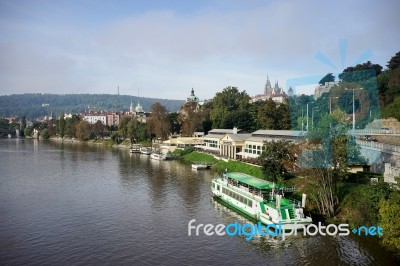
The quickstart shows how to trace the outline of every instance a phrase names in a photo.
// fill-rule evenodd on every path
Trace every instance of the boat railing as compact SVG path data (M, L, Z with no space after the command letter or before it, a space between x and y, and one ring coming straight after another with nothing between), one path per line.
M262 194L261 193L254 190L252 191L248 190L250 189L242 186L240 188L233 184L228 182L227 185L229 188L233 190L243 194L251 198L254 198L256 196L263 198Z
M283 198L281 202L286 204L287 205L292 205L294 207L301 207L301 201L291 198ZM271 200L270 199L269 204L272 204L272 206L276 206L276 200L275 198Z
M288 200L290 204L292 204L296 207L301 207L301 201L291 198L287 198L287 200Z
M284 187L282 188L283 192L295 192L295 186L291 186L287 187Z

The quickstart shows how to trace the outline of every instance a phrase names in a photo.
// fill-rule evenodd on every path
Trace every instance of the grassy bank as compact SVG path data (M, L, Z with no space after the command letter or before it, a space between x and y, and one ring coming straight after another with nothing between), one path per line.
M219 161L212 156L207 154L196 152L195 151L190 153L189 153L182 156L181 159L187 162L196 163L202 162L203 163L207 163L214 164L218 162Z
M229 161L227 162L223 161L219 161L214 165L213 164L212 169L216 171L221 173L222 172L226 169L230 172L240 172L244 173L264 179L265 177L261 167L259 167L251 165L238 161Z

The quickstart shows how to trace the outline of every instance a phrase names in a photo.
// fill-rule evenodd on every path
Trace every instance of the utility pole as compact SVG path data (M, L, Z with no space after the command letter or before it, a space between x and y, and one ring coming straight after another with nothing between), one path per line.
M353 123L352 127L353 131L353 136L355 133L355 90L357 90L357 88L354 89L351 89L353 92L352 107L353 105ZM364 88L358 88L358 89L362 90ZM348 90L348 88L345 88L345 90Z

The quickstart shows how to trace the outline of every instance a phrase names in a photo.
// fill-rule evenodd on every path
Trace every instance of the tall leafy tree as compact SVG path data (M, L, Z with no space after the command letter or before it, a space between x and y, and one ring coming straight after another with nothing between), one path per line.
M132 118L132 116L125 115L123 116L122 116L119 122L118 130L119 136L121 136L123 138L128 138L128 124Z
M106 131L106 127L99 119L96 123L91 126L91 127L93 134L94 135L100 138L102 138L104 135L105 129Z
M195 102L186 102L181 108L181 109L177 118L178 123L180 124L182 137L183 136L192 136L195 131L198 130L202 130L203 114L201 107Z
M127 126L127 136L130 140L131 144L133 143L137 143L138 141L138 125L139 123L136 118L132 117L128 123Z
M272 99L268 99L268 100L261 102L258 107L258 116L257 114L258 125L263 129L273 129L277 128L277 108L276 104Z
M264 150L259 159L263 168L263 170L269 181L275 182L281 179L288 169L292 168L295 158L293 151L294 145L288 141L273 141L269 142L264 142Z
M320 213L329 217L334 216L338 205L337 186L338 181L346 176L349 163L361 163L366 160L361 156L359 148L352 137L349 137L347 133L350 125L346 123L346 114L338 109L331 113L323 115L317 126L307 134L307 148L303 150L299 160L300 164L306 171L311 180L314 185L314 191L311 197L317 205Z
M348 82L356 82L365 81L371 78L375 77L381 73L383 68L378 64L374 64L369 61L365 63L356 65L355 67L347 67L340 75L339 73L339 78L341 81Z
M327 82L334 82L335 80L335 76L331 73L329 73L325 75L319 82L320 85L324 85Z
M395 69L399 69L400 67L400 51L396 53L389 61L387 65L388 68L393 70Z
M399 228L400 220L400 191L393 191L390 196L389 199L381 201L380 204L379 214L380 216L380 224L382 228L384 228L383 240L383 244L387 246L395 249L400 251L400 232Z
M58 128L58 134L59 134L61 138L63 138L65 134L66 124L64 113L65 112L61 112L61 114L58 121L58 125L57 130Z
M226 88L222 92L218 92L212 100L212 109L210 113L213 128L231 128L235 126L242 129L250 130L251 128L247 122L248 121L238 120L239 117L238 112L242 115L250 110L250 102L249 104L250 96L244 91L240 92L236 87L231 86Z
M81 139L82 140L89 140L90 138L90 124L86 121L81 121L77 124L76 129L76 134L77 138Z
M178 117L179 113L177 112L172 112L167 114L167 119L170 126L170 127L169 131L174 134L178 134L181 130L181 127L178 121Z
M75 114L73 114L71 118L67 118L66 120L65 129L65 135L69 137L76 137L76 127L80 120L78 116Z
M165 107L158 102L155 103L151 105L151 114L149 119L147 123L149 132L154 135L158 138L163 140L167 139L169 132L169 126L167 118L167 112Z

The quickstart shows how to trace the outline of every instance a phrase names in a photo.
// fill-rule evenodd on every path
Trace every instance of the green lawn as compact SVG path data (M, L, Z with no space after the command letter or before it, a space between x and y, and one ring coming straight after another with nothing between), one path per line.
M197 152L193 151L195 152L192 152L182 156L182 159L185 161L193 163L209 163L214 164L219 160L216 160L213 156L206 154Z
M212 168L216 171L221 173L226 169L230 172L240 172L244 173L260 178L265 179L265 176L263 172L261 167L259 167L251 165L238 161L231 161L227 162L223 161L219 161L219 162L212 166Z

